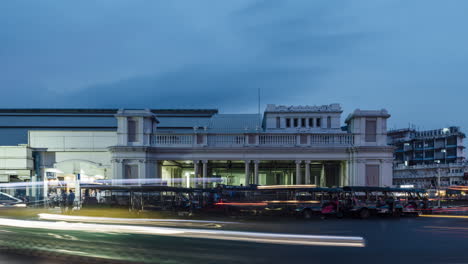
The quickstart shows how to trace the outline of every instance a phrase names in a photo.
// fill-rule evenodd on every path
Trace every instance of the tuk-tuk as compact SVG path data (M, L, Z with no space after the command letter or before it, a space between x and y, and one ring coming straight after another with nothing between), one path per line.
M392 188L396 199L396 206L400 211L402 215L418 216L424 213L428 214L432 212L432 207L427 197L426 191L422 189L408 188Z
M365 219L372 215L387 215L400 216L401 211L396 200L394 188L384 187L353 186L352 186L343 187L343 210L345 214L360 217L361 219Z
M324 217L329 216L336 216L340 218L343 217L340 200L342 189L340 188L311 188L302 191L309 194L308 196L309 198L301 203L298 203L296 209L295 208L296 213L306 219L309 219L316 215L320 215Z

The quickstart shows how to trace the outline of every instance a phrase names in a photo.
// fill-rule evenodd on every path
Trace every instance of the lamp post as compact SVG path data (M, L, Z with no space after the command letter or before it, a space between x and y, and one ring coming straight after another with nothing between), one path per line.
M438 188L437 186L438 198L438 206L440 209L441 205L440 189L441 180L441 177L440 168L438 168L437 172L438 182L437 184Z

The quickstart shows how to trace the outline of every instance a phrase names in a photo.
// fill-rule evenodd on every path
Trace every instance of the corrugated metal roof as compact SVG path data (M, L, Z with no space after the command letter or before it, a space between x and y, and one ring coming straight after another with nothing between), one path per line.
M3 115L7 114L18 115L24 114L31 115L45 115L70 114L74 115L85 114L110 114L112 115L117 113L118 109L98 109L76 108L10 108L0 108L0 114ZM217 109L181 109L151 109L151 111L156 114L169 115L200 115L204 116L208 115L210 116L219 112ZM135 110L143 110L141 109L132 109Z
M0 116L0 127L24 127L28 128L47 127L71 127L75 128L86 127L92 128L94 127L99 128L103 127L108 128L117 128L117 121L115 117L111 116L43 116Z
M164 127L169 128L180 128L207 127L210 121L210 117L157 117L160 123L159 122L159 127L164 128Z
M251 132L256 131L257 126L260 130L261 128L260 119L260 115L256 114L217 114L212 117L209 124L208 128L208 132L215 133L236 133Z

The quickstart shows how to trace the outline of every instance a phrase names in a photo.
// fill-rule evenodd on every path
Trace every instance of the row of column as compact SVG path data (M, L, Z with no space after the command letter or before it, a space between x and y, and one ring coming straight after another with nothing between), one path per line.
M310 168L311 160L295 160L296 168L296 184L311 184L311 170ZM245 185L249 185L251 182L255 184L259 184L259 168L260 160L245 160ZM162 178L162 161L151 162L155 165L153 166L147 166L147 161L140 162L139 171L139 175L154 175L158 178ZM194 176L196 180L200 174L200 162L201 164L201 180L203 189L207 187L208 177L208 160L193 160L194 170ZM123 166L117 166L122 165L122 161L119 160L114 163L115 179L123 179L125 178L123 170ZM185 187L191 187L191 178L189 174L186 178ZM305 183L303 181L301 164L305 164ZM250 167L253 162L253 175ZM321 174L320 179L324 178ZM324 169L322 169L322 174L324 173ZM317 178L315 182L317 184ZM324 183L320 183L322 186Z
M311 161L309 160L304 161L300 160L296 160L296 184L310 184L310 165ZM245 185L249 185L251 181L251 174L250 163L254 163L254 168L253 183L258 185L259 181L259 168L260 160L245 160ZM207 160L202 160L202 185L204 189L206 186L207 174L208 170L207 166L208 162ZM195 177L198 177L199 165L200 161L194 160L194 167ZM301 167L303 161L305 165L305 183L302 182L302 178ZM187 182L186 184L188 188L190 185L190 177L187 177Z
M208 169L207 164L208 166L208 160L202 160L202 187L205 188L206 188L207 179ZM194 166L194 173L195 178L197 178L199 169L199 165L200 161L199 160L195 160L194 162L193 160ZM188 175L186 181L186 187L189 188L190 188L190 184L191 178L190 180L190 175Z

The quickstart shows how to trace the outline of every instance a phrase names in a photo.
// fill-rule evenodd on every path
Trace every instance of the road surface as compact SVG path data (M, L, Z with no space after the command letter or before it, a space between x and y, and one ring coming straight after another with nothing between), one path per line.
M0 263L72 263L93 262L96 257L100 262L133 263L292 263L452 263L468 263L468 218L458 218L432 217L373 218L365 220L355 219L314 219L309 221L294 219L285 219L277 218L271 219L245 220L223 219L235 223L203 224L190 225L180 222L180 228L189 228L251 232L299 234L356 237L364 237L365 247L309 245L298 245L259 243L252 240L234 241L202 238L176 237L169 235L141 234L95 230L82 231L72 230L58 230L13 226L0 226ZM166 225L163 223L152 223L151 226ZM67 226L67 222L51 222ZM170 228L179 228L177 224L171 224Z

